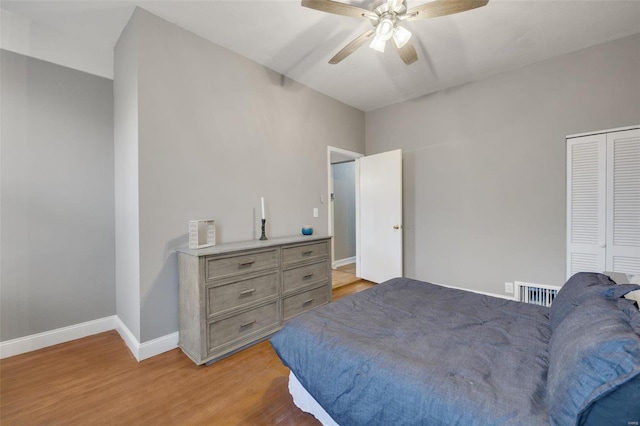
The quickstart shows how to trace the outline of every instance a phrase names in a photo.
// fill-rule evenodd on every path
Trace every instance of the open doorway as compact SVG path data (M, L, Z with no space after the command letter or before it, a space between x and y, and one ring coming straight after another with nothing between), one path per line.
M328 175L329 179L328 186L328 225L329 233L333 236L331 246L331 259L334 272L334 287L347 284L356 278L357 243L356 234L357 200L356 190L357 180L356 158L363 158L363 154L328 146Z
M331 259L333 271L341 265L350 264L355 260L356 270L355 277L377 283L396 277L403 276L402 175L402 151L399 149L366 156L362 154L329 146L327 159L328 175L328 230L333 237L331 247ZM334 164L355 161L354 173L355 189L355 207L350 215L354 215L355 227L355 259L350 254L341 254L337 249L341 231L337 224L341 220L337 215L335 191L337 182L334 176Z

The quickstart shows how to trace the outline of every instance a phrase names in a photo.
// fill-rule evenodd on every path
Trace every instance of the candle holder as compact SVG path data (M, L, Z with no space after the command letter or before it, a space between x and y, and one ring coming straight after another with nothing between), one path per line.
M268 238L266 236L265 229L266 219L261 219L262 226L261 224L261 226L262 234L259 240L268 240Z

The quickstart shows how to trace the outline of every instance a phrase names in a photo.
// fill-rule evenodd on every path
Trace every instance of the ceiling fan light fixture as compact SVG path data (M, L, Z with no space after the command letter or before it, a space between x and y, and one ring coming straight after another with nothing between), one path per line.
M386 41L381 39L377 36L375 36L369 46L373 49L379 52L383 53L385 49Z
M410 39L412 35L412 33L403 27L397 26L393 34L393 39L396 46L399 49L405 46Z
M381 19L378 24L376 28L376 37L384 41L389 40L394 33L394 28L395 26L393 20L387 17Z
M412 34L407 30L398 26L402 21L428 18L432 18L455 14L485 6L491 0L426 0L427 3L407 9L407 0L369 0L371 4L368 10L342 1L332 0L301 0L301 6L333 14L368 19L373 27L357 37L345 46L329 60L329 64L337 64L366 43L373 36L370 47L377 51L384 52L386 43L392 37L398 53L403 62L407 65L414 63L419 58L410 40Z

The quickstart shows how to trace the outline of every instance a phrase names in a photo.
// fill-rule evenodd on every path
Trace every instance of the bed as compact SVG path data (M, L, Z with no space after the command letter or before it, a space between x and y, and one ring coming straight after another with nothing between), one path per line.
M306 313L293 319L270 340L282 362L291 370L289 386L297 406L315 415L324 425L479 424L547 424L638 424L640 420L640 312L634 301L623 298L625 294L640 289L639 285L617 285L604 275L581 273L572 277L558 294L551 308L487 296L404 278L397 278Z

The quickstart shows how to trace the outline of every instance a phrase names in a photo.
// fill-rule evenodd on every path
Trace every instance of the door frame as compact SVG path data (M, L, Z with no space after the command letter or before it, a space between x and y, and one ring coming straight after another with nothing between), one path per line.
M327 201L328 233L332 236L331 241L331 267L334 268L335 257L334 242L333 233L334 235L333 203L331 199L331 195L333 188L333 178L331 157L333 152L347 158L355 160L364 157L364 154L355 152L332 146L327 146L327 174L328 178L327 191ZM358 218L359 210L359 181L358 177L359 173L357 161L356 160L355 177L355 191L356 207L355 211L356 219L356 237L358 234L359 222ZM356 238L356 268L358 268L358 255L360 250L358 238Z

